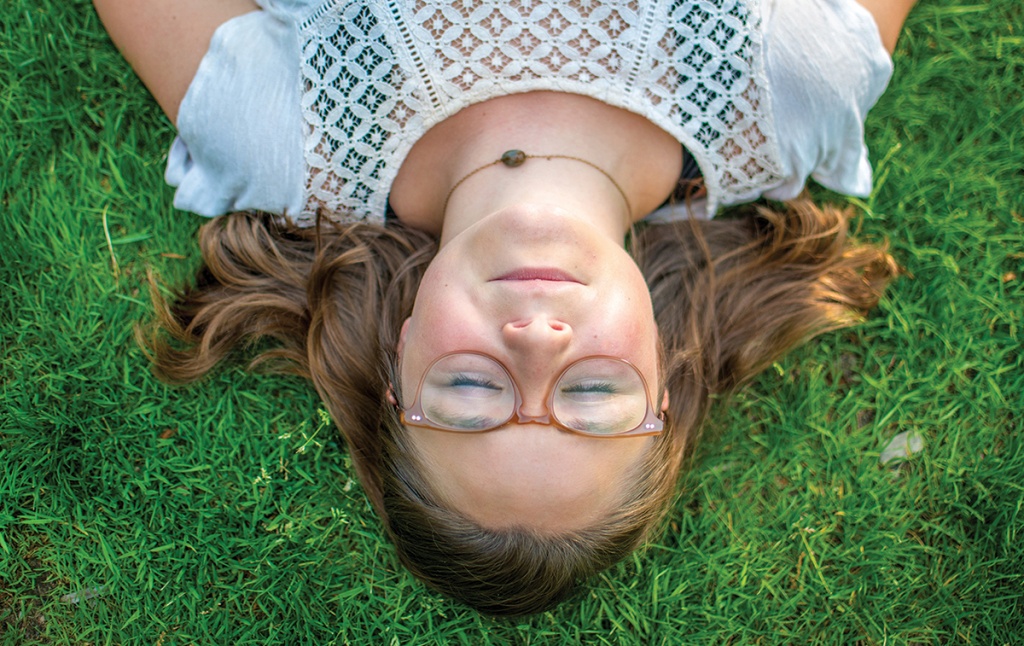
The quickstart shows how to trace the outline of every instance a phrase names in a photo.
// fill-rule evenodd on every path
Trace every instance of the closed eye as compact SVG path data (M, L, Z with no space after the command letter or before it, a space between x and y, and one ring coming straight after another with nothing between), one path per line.
M606 381L600 382L592 381L590 382L579 382L562 387L561 392L569 394L578 393L602 393L613 394L619 391L617 385L611 382Z
M472 387L498 391L503 389L502 385L491 380L478 378L466 375L453 375L448 381L447 386L451 388L461 388Z

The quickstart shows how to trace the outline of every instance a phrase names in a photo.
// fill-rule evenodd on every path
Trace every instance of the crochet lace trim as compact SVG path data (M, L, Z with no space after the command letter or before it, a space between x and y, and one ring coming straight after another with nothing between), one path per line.
M307 166L306 209L295 220L301 224L311 224L319 210L341 219L383 220L389 188L411 147L429 128L471 104L514 93L543 90L577 93L641 114L677 138L701 165L708 191L710 215L717 206L750 199L781 178L763 62L760 3L735 0L647 1L427 0L401 1L329 0L299 23L302 52L302 110L308 130L304 152Z

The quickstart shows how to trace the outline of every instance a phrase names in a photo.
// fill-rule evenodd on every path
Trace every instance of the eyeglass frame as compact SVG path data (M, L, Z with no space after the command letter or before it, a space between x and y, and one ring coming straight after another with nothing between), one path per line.
M558 374L547 396L546 414L537 416L530 416L522 414L523 399L519 385L504 363L487 353L475 351L452 351L439 356L429 364L420 379L413 402L409 407L400 409L400 422L405 425L446 432L466 434L491 432L515 424L537 423L554 426L562 431L593 438L609 438L636 437L660 435L664 432L664 420L662 415L653 405L648 382L640 370L632 363L622 358L606 355L592 355L583 357L570 363ZM603 359L625 364L631 368L640 379L643 386L647 406L644 419L634 428L620 433L591 433L569 427L558 420L552 413L556 387L567 372L580 363L593 359ZM429 419L422 408L422 389L427 376L435 365L446 358L455 355L475 355L491 360L501 368L512 385L514 397L512 411L505 420L492 427L478 430L445 427Z

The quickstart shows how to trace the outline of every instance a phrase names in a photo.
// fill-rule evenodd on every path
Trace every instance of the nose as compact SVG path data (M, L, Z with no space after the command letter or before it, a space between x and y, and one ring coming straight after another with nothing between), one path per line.
M544 395L551 386L552 372L561 361L572 339L573 331L567 323L541 315L506 323L502 330L506 345L513 357L510 365L517 377L523 401L518 413L520 421L540 421L547 423L549 411L545 409Z
M572 329L569 324L546 316L541 313L530 317L507 323L503 326L502 334L509 349L527 359L540 358L546 358L550 361L555 361L568 346L572 339Z

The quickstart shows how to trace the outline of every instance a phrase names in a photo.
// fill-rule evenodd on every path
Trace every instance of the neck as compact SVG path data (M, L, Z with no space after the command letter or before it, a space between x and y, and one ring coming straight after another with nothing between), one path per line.
M589 223L611 237L620 237L634 220L627 194L608 173L595 164L559 156L550 158L540 157L529 158L520 166L510 168L500 163L477 167L470 171L470 175L454 185L444 207L441 240L442 245L462 231L491 214L516 207L546 205L584 216Z
M498 211L519 205L551 205L576 214L620 241L630 225L657 207L673 189L681 168L680 146L673 138L643 118L585 97L547 91L502 97L469 107L430 130L413 148L392 188L392 203L403 222L441 235L441 245L479 220ZM499 163L487 167L509 149L519 149L530 155L573 156L588 163L562 157L529 159L513 169Z

